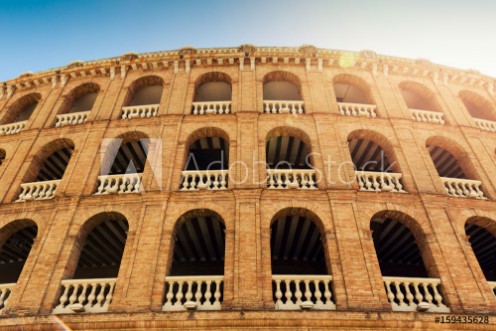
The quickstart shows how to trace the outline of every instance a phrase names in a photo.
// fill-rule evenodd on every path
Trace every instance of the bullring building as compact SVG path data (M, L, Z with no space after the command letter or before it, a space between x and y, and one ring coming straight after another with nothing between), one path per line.
M297 47L242 47L199 49L187 47L178 50L140 54L132 53L90 62L75 61L63 67L36 73L27 72L0 85L0 330L46 330L283 329L450 329L456 324L444 323L454 316L477 321L481 330L496 324L496 80L473 70L460 70L425 61L384 56L371 51L351 52L321 49L308 45Z

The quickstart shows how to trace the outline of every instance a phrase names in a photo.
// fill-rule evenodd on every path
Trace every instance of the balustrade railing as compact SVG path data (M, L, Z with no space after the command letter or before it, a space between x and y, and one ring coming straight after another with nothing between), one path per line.
M192 114L199 115L208 114L227 114L231 112L231 101L213 101L209 102L192 102Z
M90 112L91 111L83 111L85 112L80 112L61 114L57 115L56 120L55 127L59 127L69 125L74 125L81 124L85 123Z
M431 111L415 109L410 109L411 115L413 120L419 121L422 122L428 122L432 123L445 124L445 122L443 118L444 117L444 113L435 111Z
M119 193L138 193L142 191L141 185L142 181L142 173L136 173L132 174L106 175L98 176L98 186L95 195L99 195Z
M141 117L142 118L154 117L157 116L159 108L159 104L147 104L149 105L144 105L132 106L122 107L122 119L128 119Z
M197 171L196 170L192 171L182 171L182 181L180 191L197 190L223 190L227 189L228 183L228 178L229 170L201 170Z
M342 102L338 102L338 107L340 115L351 116L359 116L370 117L374 118L377 116L376 111L376 105L368 104L346 103Z
M19 121L21 122L17 122L1 125L0 126L0 135L6 135L15 134L23 130L27 122L28 121Z
M474 119L475 123L480 129L488 131L496 132L496 122L482 119Z
M61 180L54 180L50 181L44 181L28 183L21 183L21 192L16 202L34 200L41 200L52 199L54 196Z
M388 299L392 306L393 311L416 311L419 304L422 303L427 303L431 306L426 310L429 312L450 312L450 309L445 305L440 289L440 279L430 278L415 278L393 277L383 277Z
M328 275L272 275L273 291L273 295L276 309L285 310L313 309L330 310L336 309L332 289L332 276Z
M104 279L85 279L63 280L62 283L62 293L58 305L54 308L53 313L58 314L81 312L99 313L103 312L107 312L109 306L111 302L116 281L116 278L106 278Z
M9 307L8 306L8 300L10 296L12 290L16 285L16 283L9 283L7 284L0 284L0 312L5 308Z
M162 308L163 311L180 311L188 309L207 310L220 310L223 299L223 276L167 276L165 282L166 282L163 307Z
M304 101L276 100L263 100L263 108L265 113L278 113L282 114L287 113L296 114L300 114L304 113Z
M287 189L291 188L300 189L316 189L317 185L316 170L312 169L267 169L267 187L270 189Z
M486 199L482 190L482 185L481 181L464 179L452 178L440 177L443 183L446 191L449 196L458 197L469 198L482 199Z
M406 193L401 182L402 178L402 174L400 173L373 172L362 171L357 171L355 172L360 191L379 192L383 191L388 192L399 192Z

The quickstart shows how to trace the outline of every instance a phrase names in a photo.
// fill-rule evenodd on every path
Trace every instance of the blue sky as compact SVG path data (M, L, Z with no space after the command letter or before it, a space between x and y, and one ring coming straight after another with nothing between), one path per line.
M176 49L184 46L205 47L237 46L244 43L251 43L260 46L299 46L303 44L312 44L318 47L348 50L370 49L383 54L414 58L425 58L434 62L465 69L472 68L496 78L496 1L394 0L343 1L291 0L211 1L139 0L83 0L77 1L43 0L0 0L0 81L16 77L23 72L44 70L65 65L74 60L89 60L117 56L125 52L143 52Z

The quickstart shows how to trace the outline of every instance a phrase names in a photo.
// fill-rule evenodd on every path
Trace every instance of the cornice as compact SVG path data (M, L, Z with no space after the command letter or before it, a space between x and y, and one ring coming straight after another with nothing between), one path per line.
M300 47L258 47L249 44L245 44L238 47L224 48L207 48L199 49L187 46L177 50L142 53L125 53L120 56L92 61L74 61L65 66L36 73L28 72L22 73L16 78L0 83L0 99L9 98L17 91L23 91L42 86L64 87L70 79L74 79L82 77L107 77L111 80L118 78L124 79L130 71L142 70L147 71L172 69L175 75L180 72L189 73L193 66L239 66L240 70L254 70L256 65L270 63L303 66L308 71L321 71L325 68L336 68L366 70L376 76L381 75L387 76L392 75L426 78L430 79L436 84L455 84L467 86L473 88L483 88L493 95L495 89L496 81L493 77L486 76L474 70L462 70L434 64L424 59L408 59L377 54L373 51L367 50L356 52L326 49L319 49L310 45L304 45Z

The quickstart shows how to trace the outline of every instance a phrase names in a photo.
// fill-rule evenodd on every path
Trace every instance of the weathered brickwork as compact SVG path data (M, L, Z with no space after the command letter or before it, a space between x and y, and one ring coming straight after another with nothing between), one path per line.
M0 229L15 220L30 219L38 225L38 234L9 302L11 316L0 316L0 328L8 330L55 330L60 328L58 317L73 330L96 330L229 329L424 329L496 329L496 298L483 274L465 233L465 222L474 217L491 231L496 222L496 133L478 129L458 95L461 90L473 91L489 100L496 112L494 80L474 73L440 68L426 62L383 58L380 62L375 54L357 53L352 67L339 67L341 52L315 50L310 56L302 49L266 49L245 47L250 52L235 49L158 53L127 60L118 58L19 78L5 83L13 89L11 96L3 86L0 101L0 119L8 115L16 101L28 94L40 93L40 101L21 132L0 137L0 147L7 155L0 167ZM336 302L336 311L283 311L274 309L270 247L271 223L277 213L286 208L307 211L318 218ZM221 311L203 312L162 312L164 280L171 263L176 221L186 212L197 209L208 209L221 216L225 224L224 298ZM441 279L444 298L453 314L489 314L490 324L480 325L435 324L433 313L393 312L385 290L370 228L371 217L381 212L408 215L404 221L414 234L430 276ZM85 222L99 212L118 212L125 216L130 226L112 301L107 313L61 315L56 318L50 315L60 296L60 283L74 272L81 247L78 240L85 236ZM103 155L101 144L104 139L122 137L136 132L161 141L161 150L149 152L161 155L160 163L152 159L146 166L143 175L144 193L94 196ZM268 190L263 180L266 176L265 161L267 139L280 133L295 135L311 147L313 165L321 178L317 190ZM180 191L181 176L190 143L205 135L222 136L229 144L230 183L226 191ZM359 191L348 146L350 136L379 141L402 175L406 193ZM21 186L36 168L32 163L51 154L43 147L59 139L70 139L75 147L54 199L39 201L16 202ZM426 147L432 141L450 151L483 187L487 200L448 197ZM299 78L305 114L266 114L263 110L263 77L274 71L286 71ZM230 114L191 115L196 82L204 73L223 72L232 79L232 109ZM164 83L157 117L120 119L129 86L138 79L150 75L159 76ZM377 118L340 116L332 81L339 75L366 85L377 111ZM85 124L54 127L55 118L71 90L88 81L99 86L98 95ZM399 89L402 82L418 83L429 89L444 115L445 125L414 121Z

